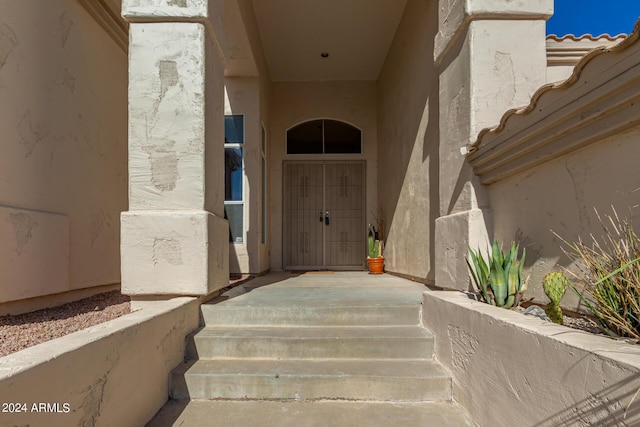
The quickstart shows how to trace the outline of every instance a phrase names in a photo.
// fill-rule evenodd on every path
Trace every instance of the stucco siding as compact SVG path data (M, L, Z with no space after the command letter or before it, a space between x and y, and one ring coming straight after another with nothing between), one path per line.
M638 138L640 126L622 134L616 135L565 157L559 158L535 168L491 185L489 190L496 234L505 242L516 239L527 247L527 273L530 277L527 295L542 301L547 301L542 288L542 277L550 270L569 265L569 261L561 250L562 242L552 232L571 242L576 241L580 237L586 242L590 241L590 232L599 237L603 232L597 218L596 209L601 215L612 214L612 205L620 216L634 216L636 228L640 227L637 217L637 210L640 205L640 182L637 171L637 161L640 157ZM573 293L567 293L563 303L574 309L579 302Z
M386 239L385 246L386 270L411 276L431 283L434 279L434 234L435 220L438 216L439 184L438 168L439 110L438 77L432 58L428 53L433 51L434 37L437 31L437 6L434 2L410 1L409 1L377 83L378 91L378 189L379 205L385 219Z
M127 208L127 55L76 0L49 0L44 2L12 0L0 2L0 139L3 145L0 160L0 205L7 216L15 219L13 226L0 227L1 250L5 255L0 258L0 303L21 299L120 282L119 213ZM41 263L38 252L49 252L51 264ZM32 274L40 269L47 274Z

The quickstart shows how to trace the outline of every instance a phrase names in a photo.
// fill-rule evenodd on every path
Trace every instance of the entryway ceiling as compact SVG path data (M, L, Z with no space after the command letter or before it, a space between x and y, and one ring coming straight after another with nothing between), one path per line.
M406 4L406 0L252 0L270 76L273 81L371 80L376 80L392 41ZM323 52L330 54L327 58L320 57Z

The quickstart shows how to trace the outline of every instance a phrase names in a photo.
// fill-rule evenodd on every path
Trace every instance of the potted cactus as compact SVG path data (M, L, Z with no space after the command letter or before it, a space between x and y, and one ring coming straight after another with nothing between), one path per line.
M383 242L378 231L375 227L369 224L368 229L368 254L367 261L369 269L369 274L382 274L384 269L384 256L382 256L383 248Z

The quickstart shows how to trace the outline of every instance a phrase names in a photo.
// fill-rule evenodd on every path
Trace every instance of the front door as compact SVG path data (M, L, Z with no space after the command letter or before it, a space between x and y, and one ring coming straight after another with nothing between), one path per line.
M284 268L288 270L305 269L363 269L366 260L365 227L365 162L318 162L285 162L284 167L283 252Z

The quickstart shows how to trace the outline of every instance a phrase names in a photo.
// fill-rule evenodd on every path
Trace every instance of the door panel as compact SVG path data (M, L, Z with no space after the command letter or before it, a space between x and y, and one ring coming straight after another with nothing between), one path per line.
M327 163L325 167L325 210L330 216L330 225L325 228L325 265L331 267L362 267L365 260L364 221L364 163Z
M285 164L284 173L284 216L283 220L284 234L284 266L318 267L323 265L323 231L324 223L318 219L323 209L323 165L306 163L302 164L290 164Z
M284 166L284 178L283 195L284 202L283 223L283 263L285 269L322 268L360 269L364 267L366 255L365 228L365 166L363 162L290 163L286 162ZM324 217L328 211L329 220L327 225Z

